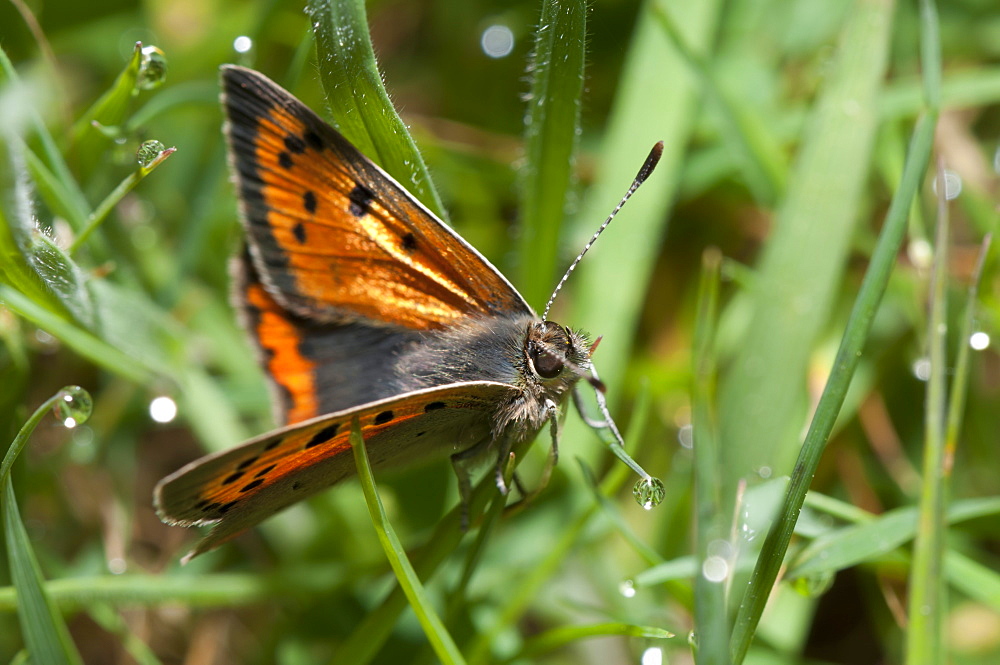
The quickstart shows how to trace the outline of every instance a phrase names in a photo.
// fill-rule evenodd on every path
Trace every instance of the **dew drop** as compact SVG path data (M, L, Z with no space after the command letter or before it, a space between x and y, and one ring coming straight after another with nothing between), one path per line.
M642 506L644 509L649 510L662 502L665 496L665 485L657 478L648 477L639 480L633 488L633 496L638 504Z
M162 50L155 46L150 45L142 48L139 69L136 84L137 88L143 90L149 90L157 88L164 82L166 77L167 63L165 55Z
M636 589L633 580L624 580L619 586L619 593L625 598L633 598L636 594Z
M67 386L58 392L53 409L54 414L66 428L73 428L87 421L92 412L92 398L86 390L78 386Z
M165 149L164 145L160 142L156 140L149 140L142 143L139 147L136 154L137 161L141 167L148 168L160 155Z

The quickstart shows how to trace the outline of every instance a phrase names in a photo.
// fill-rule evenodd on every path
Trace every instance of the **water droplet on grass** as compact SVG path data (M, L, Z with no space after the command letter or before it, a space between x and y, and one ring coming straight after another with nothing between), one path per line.
M54 415L68 428L73 428L87 421L91 414L93 405L91 396L86 390L78 386L67 386L58 393L53 409Z
M633 488L633 496L639 505L648 510L660 504L663 500L665 496L665 485L657 478L648 477L638 481Z

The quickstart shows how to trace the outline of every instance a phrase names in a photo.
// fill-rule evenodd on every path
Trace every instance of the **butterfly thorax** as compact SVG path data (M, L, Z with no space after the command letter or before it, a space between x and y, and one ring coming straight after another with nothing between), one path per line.
M545 424L550 404L559 405L589 365L589 347L583 335L552 322L542 321L532 313L486 317L471 317L447 329L424 333L421 342L401 353L395 367L395 380L390 390L403 392L467 381L486 381L509 384L520 390L510 399L499 404L493 417L493 431L497 436L516 434L515 439L531 436Z

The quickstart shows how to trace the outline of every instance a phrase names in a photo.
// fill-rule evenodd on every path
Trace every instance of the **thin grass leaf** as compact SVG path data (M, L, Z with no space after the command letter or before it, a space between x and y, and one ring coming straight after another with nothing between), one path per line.
M492 648L500 634L511 626L521 617L541 586L565 560L572 548L576 545L593 518L600 511L596 503L581 507L575 515L568 516L557 541L552 544L547 555L530 571L522 575L506 596L504 605L498 608L493 623L489 629L479 634L467 651L468 665L477 665L489 661ZM614 464L600 484L601 493L611 495L618 491L633 472L624 464ZM637 411L626 433L626 441L641 440L640 432L645 425L646 404L641 411Z
M730 634L726 601L728 589L726 585L735 572L729 569L724 575L717 569L721 566L730 567L734 561L721 558L712 548L716 541L728 542L728 532L721 490L722 468L715 410L716 362L714 348L722 257L718 250L712 249L703 254L693 346L692 422L693 426L696 526L696 550L700 566L694 578L695 596L695 623L699 641L695 661L701 665L726 665L730 662L728 644ZM709 577L712 568L716 572Z
M676 636L672 632L659 628L615 622L609 622L582 626L566 626L549 630L526 641L517 654L500 662L514 662L522 659L535 658L580 641L591 638L609 636L621 636L654 639L668 639Z
M29 297L8 286L0 284L0 302L22 317L48 332L73 349L82 356L103 367L119 375L141 383L148 381L152 376L150 369L138 360L127 355L88 332L58 316Z
M0 486L3 523L10 577L17 596L17 610L23 638L32 662L56 665L64 664L73 665L83 662L72 641L65 623L45 589L43 577L29 537L20 516L10 476L10 469L37 425L64 396L61 392L41 405L26 422L9 448L0 467Z
M969 362L971 346L970 342L978 310L978 291L992 239L992 234L987 234L982 241L978 259L967 290L965 313L957 338L958 346L949 401L945 433L945 453L943 470L946 477L950 477L954 462L954 458L961 432L962 417L965 409L966 393L968 388L970 369Z
M908 604L909 626L906 643L906 664L911 665L930 665L943 661L943 621L946 601L943 570L946 530L945 514L947 499L945 463L946 447L945 432L948 394L946 380L949 371L947 353L947 287L949 224L946 188L943 165L939 162L937 172L938 214L930 297L930 315L927 322L930 369L926 391L924 446L918 523L910 572ZM933 101L938 93L928 84L928 95ZM923 1L922 6L926 12L930 3ZM936 19L929 21L936 26Z
M113 143L112 139L100 128L106 128L111 131L120 131L133 104L138 91L137 84L140 74L140 68L143 58L141 41L135 43L130 57L114 82L75 123L72 132L70 148L83 181L86 182Z
M836 53L804 133L784 198L776 212L773 230L758 264L757 288L745 295L751 301L752 317L728 372L719 387L720 437L728 464L724 487L731 488L752 469L769 468L776 474L788 474L799 448L798 442L807 413L805 383L816 340L829 317L848 258L851 241L863 202L878 119L877 99L885 77L893 22L893 0L862 0L855 5L839 37Z
M906 230L906 213L920 185L929 158L937 116L931 112L919 122L912 138L902 181L894 196L877 244L844 333L832 370L818 404L793 472L785 498L765 541L757 564L739 608L731 644L734 663L742 663L775 580L782 565L798 514L854 374Z
M416 145L394 107L385 89L377 66L368 28L364 0L310 0L307 4L307 12L311 18L315 36L320 75L335 125L361 152L377 163L434 213L447 220L443 206Z
M531 88L528 104L525 138L526 159L520 175L521 191L520 239L518 252L522 293L528 302L536 307L543 306L556 278L557 263L560 259L559 244L578 140L584 73L587 4L585 0L544 0L535 39L534 51L529 69L531 73Z
M350 440L360 481L371 518L380 542L398 581L439 659L446 664L464 665L465 661L447 630L436 613L419 579L389 521L376 488L358 419L354 417Z
M791 564L787 573L788 578L813 576L838 571L863 562L876 559L895 550L915 537L918 524L918 509L914 507L902 507L877 516L865 514L863 523L837 529L819 538L802 550ZM945 516L946 524L954 524L962 521L1000 514L1000 497L960 500L950 506Z
M90 206L64 159L56 142L31 103L22 97L17 99L16 107L24 121L24 127L18 122L12 127L7 125L6 129L17 135L29 126L40 142L43 150L41 157L43 162L64 191L66 207L70 211L68 219L81 219L85 218ZM8 91L14 87L13 95L19 95L17 87L21 82L5 51L0 46L0 90ZM4 122L11 123L11 118L7 117Z
M754 199L762 203L772 202L784 190L787 177L787 167L779 145L762 120L754 115L754 106L737 100L724 89L706 58L689 47L683 35L662 5L653 5L653 13L680 55L698 78L707 99L719 112L721 127L727 146L739 155L743 176L753 194Z
M169 156L175 152L176 148L172 147L160 151L156 157L148 163L140 163L139 167L125 178L95 209L88 217L84 226L69 249L69 254L73 254L100 225L115 206L142 180L166 160Z

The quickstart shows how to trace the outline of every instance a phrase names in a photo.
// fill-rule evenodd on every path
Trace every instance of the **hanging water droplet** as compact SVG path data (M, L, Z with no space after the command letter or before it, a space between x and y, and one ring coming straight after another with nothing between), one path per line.
M142 48L141 57L136 83L137 88L143 90L150 90L159 87L164 81L166 77L167 63L165 55L160 48L151 45Z
M92 399L88 392L79 386L66 386L57 395L53 410L54 415L68 428L73 428L87 421L92 412Z
M665 496L665 486L658 478L648 477L639 480L633 488L633 496L639 505L648 510L660 504L663 500Z
M136 154L137 161L141 167L148 168L160 155L165 150L165 146L160 142L156 140L149 140L142 143L139 147Z

